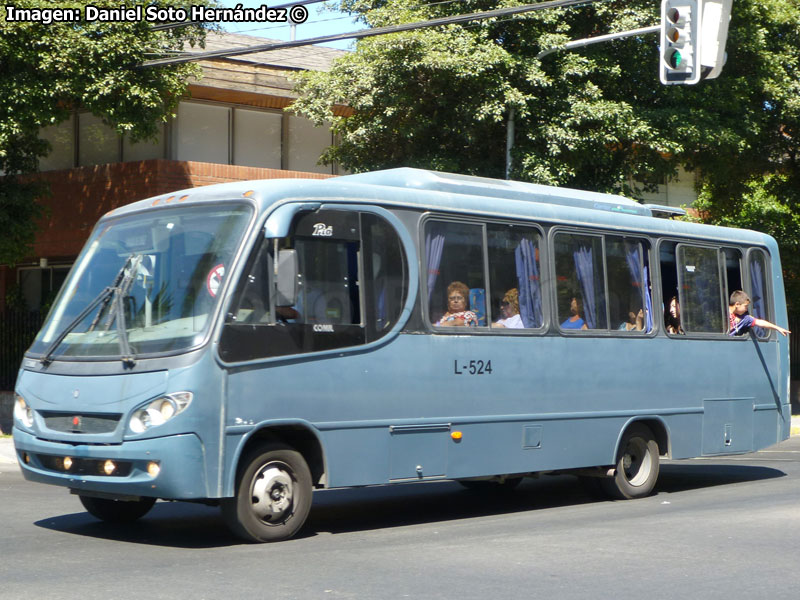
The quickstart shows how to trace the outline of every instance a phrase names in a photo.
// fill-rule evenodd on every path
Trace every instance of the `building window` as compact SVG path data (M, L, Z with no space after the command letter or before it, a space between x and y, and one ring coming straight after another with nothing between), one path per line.
M328 125L317 127L309 119L286 115L289 120L288 151L286 168L290 170L330 174L332 170L331 166L317 164L320 156L333 142L331 131Z
M158 125L159 132L155 140L144 140L133 143L128 136L123 136L122 160L128 162L156 159L165 158L164 145L164 137L165 125L162 123Z
M119 162L120 158L120 136L109 126L104 123L102 119L90 113L80 113L78 117L78 132L79 166L85 166Z
M233 163L237 165L277 169L281 169L282 139L282 125L283 115L276 113L236 108L234 112L233 143Z
M181 102L179 106L174 141L174 155L177 160L229 164L229 133L230 107L197 103Z
M50 143L51 147L51 152L46 156L39 159L39 170L44 171L74 168L75 164L75 119L74 115L70 115L69 119L59 124L44 128L40 132L40 137Z
M329 174L335 173L333 166L317 164L321 154L334 142L329 124L317 127L308 119L286 115L282 113L207 102L181 102L168 133L166 124L160 124L157 139L132 142L128 136L121 136L99 118L89 113L74 113L63 123L42 129L39 136L51 143L52 151L39 161L41 171L68 169L80 166L170 158L176 160L290 170Z

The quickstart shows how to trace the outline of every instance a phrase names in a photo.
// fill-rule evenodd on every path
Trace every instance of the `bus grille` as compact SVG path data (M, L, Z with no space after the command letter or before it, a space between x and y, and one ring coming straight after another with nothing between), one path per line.
M44 420L47 428L54 431L73 433L92 434L110 433L114 431L121 418L121 414L80 414L43 411L40 413Z

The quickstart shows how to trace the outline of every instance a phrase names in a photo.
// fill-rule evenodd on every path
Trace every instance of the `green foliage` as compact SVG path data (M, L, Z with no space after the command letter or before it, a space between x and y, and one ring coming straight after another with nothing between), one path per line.
M701 214L706 213L705 219L718 225L751 229L769 234L777 240L781 253L781 259L784 272L787 303L791 314L800 313L800 181L791 179L786 173L773 173L756 176L742 184L742 190L736 201L718 202L719 192L708 183L704 184L695 205Z
M330 72L302 74L297 84L302 96L293 109L319 122L331 119L341 142L324 156L355 172L404 165L497 177L504 177L507 119L513 107L515 120L512 178L621 194L635 198L676 174L678 164L695 171L701 192L699 206L706 221L765 230L780 240L790 298L799 291L798 227L800 178L800 3L795 0L735 0L727 45L728 60L719 78L690 86L662 86L658 78L658 35L650 34L537 57L539 53L569 41L658 24L660 16L658 0L612 0L593 4L359 40L355 52L340 59ZM472 0L426 4L419 0L342 0L341 6L373 27L518 5L514 0ZM355 109L351 117L332 118L332 106L342 103Z
M35 22L7 22L4 8L0 28L0 122L0 169L6 176L0 179L0 221L5 236L0 245L0 263L13 263L27 253L35 232L34 220L41 213L33 200L43 189L22 176L37 172L39 158L49 151L48 144L39 138L40 129L64 121L75 107L88 110L135 141L154 137L158 130L157 124L171 115L186 87L187 77L198 74L198 67L193 64L162 68L136 69L136 65L155 54L182 48L184 44L202 44L206 31L197 25L154 33L147 22L69 22L44 24ZM120 8L119 0L60 1L40 0L18 0L12 4L19 9L82 8L90 4L100 8ZM198 3L185 0L160 0L149 4L186 7Z

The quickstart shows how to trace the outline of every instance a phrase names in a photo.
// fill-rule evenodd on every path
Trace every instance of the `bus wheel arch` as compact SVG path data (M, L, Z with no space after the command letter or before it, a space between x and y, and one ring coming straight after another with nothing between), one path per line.
M657 421L635 421L627 426L620 438L616 455L614 475L601 480L601 484L604 490L610 497L618 499L631 499L645 497L651 494L655 486L659 472L659 456L662 452L658 439L660 434L666 435L665 430L658 433L653 430L658 430Z
M323 449L320 440L308 427L301 424L283 424L276 426L271 426L262 428L250 435L241 449L238 459L240 469L243 460L253 449L266 443L279 443L287 446L299 452L307 464L311 474L312 483L314 487L324 487L326 482L326 467Z

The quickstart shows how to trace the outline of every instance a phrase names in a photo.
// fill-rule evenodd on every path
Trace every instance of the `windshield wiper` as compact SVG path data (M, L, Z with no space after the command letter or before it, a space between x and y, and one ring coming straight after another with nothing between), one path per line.
M87 331L93 331L107 307L111 304L111 311L106 320L104 330L108 330L112 321L116 315L118 337L123 363L133 365L135 364L135 357L131 350L128 342L124 312L123 299L130 289L143 257L130 254L114 278L113 284L104 288L98 295L74 320L69 323L59 335L47 348L40 361L45 367L52 362L52 355L57 348L71 331L91 313L99 304L103 304ZM130 270L126 273L129 266Z

